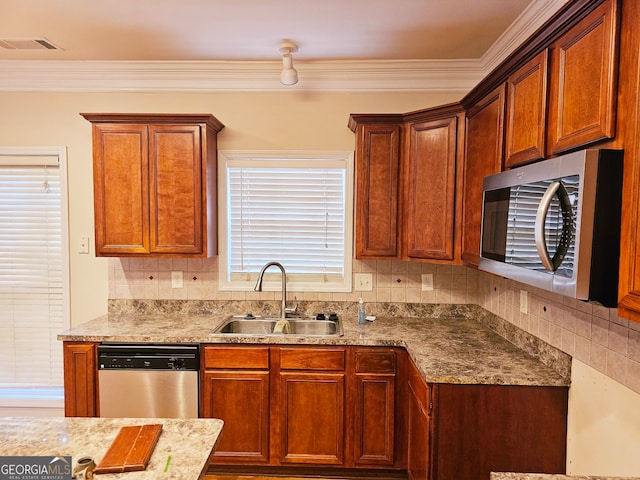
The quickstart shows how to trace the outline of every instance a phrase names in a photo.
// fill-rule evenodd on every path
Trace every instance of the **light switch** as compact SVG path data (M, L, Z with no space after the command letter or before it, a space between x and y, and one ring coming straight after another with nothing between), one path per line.
M171 282L172 288L183 288L183 272L181 271L172 271L171 274Z
M354 289L356 291L373 291L372 280L373 277L371 273L354 273L354 284L355 282Z

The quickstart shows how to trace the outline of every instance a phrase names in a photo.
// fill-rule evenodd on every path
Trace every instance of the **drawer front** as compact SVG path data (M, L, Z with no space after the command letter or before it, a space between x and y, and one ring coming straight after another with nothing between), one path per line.
M356 373L365 373L396 374L396 353L391 350L357 350L355 354L356 362Z
M204 346L204 365L205 369L269 369L269 347L220 347Z
M344 349L298 348L282 348L280 352L280 368L283 370L291 370L340 371L345 369L346 359L346 353Z

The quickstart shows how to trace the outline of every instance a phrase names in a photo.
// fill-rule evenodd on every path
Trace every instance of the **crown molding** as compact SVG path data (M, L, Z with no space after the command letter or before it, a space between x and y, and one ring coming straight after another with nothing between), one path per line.
M279 80L281 61L240 62L236 61L184 61L174 62L152 61L38 61L0 60L0 91L109 92L221 92L244 91L334 91L459 92L462 96L474 88L477 84L532 35L565 4L568 0L535 0L523 12L480 59L442 60L323 61L296 61L294 66L298 70L300 82L292 86L282 86Z
M571 0L536 0L529 5L503 33L485 53L480 60L483 70L487 75L496 68L512 53L531 38L533 35L563 7Z
M296 62L295 67L298 71L300 80L298 84L291 86L281 86L279 79L281 62L123 62L101 61L0 61L0 91L114 92L178 92L279 91L311 90L342 91L452 91L467 92L483 78L483 70L478 60L464 60L334 61Z

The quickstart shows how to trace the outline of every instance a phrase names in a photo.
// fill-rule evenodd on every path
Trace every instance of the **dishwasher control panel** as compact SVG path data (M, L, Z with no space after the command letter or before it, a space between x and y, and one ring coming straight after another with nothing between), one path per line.
M100 344L98 348L98 370L122 370L126 369L139 370L199 370L199 347L195 345L156 345L134 344Z

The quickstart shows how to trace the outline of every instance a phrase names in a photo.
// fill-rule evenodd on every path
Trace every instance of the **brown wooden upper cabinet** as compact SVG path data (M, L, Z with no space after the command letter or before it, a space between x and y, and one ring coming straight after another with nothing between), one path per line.
M617 119L618 125L615 144L625 146L621 238L619 291L617 315L640 323L640 201L640 147L640 87L640 27L640 2L623 2L621 31L619 85L619 110Z
M533 162L611 138L615 135L619 37L619 0L595 0L584 2L573 0L525 44L490 74L459 103L404 114L350 115L349 127L357 134L356 151L356 258L416 260L477 265L479 260L483 178L502 170Z
M461 105L454 104L402 115L351 115L349 126L356 134L356 209L355 230L356 259L368 259L432 260L453 263L459 260L455 208L457 170L461 165L464 119Z
M505 85L503 84L468 109L466 119L466 142L464 168L464 177L462 209L462 260L468 265L478 265L480 248L481 217L482 209L483 180L485 176L500 172L502 169L503 151L505 99Z
M413 259L454 260L456 251L455 209L456 189L456 167L461 163L457 160L463 149L457 144L464 135L458 135L459 129L464 120L463 113L453 113L437 119L412 121L406 125L407 145L408 150L403 165L401 189L404 195L403 204L403 259Z
M352 115L349 125L356 134L355 173L356 177L355 242L355 257L361 259L373 259L396 258L399 254L398 231L399 204L398 195L400 168L400 154L402 127L397 117L386 118L360 118Z
M617 0L606 0L523 66L509 76L507 83L507 111L505 153L505 167L509 168L532 162L615 136L617 68L618 62L618 25Z
M213 115L109 114L85 114L80 114L92 123L95 233L96 256L213 256L217 254L216 224L217 220L216 205L217 133L224 127Z
M548 79L548 51L546 49L510 76L507 82L507 97L505 156L505 167L509 168L529 163L544 158L545 154L545 143Z
M548 156L555 155L600 140L615 137L618 53L618 0L606 0L553 43L550 47L551 55L548 135Z

